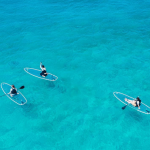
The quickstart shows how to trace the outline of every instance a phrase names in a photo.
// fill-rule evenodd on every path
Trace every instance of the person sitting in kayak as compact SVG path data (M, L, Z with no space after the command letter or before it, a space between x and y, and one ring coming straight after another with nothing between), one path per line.
M128 104L132 104L134 107L138 107L138 109L140 109L141 101L139 97L138 97L134 100L130 100L126 98L125 99L126 102L128 102Z
M46 67L45 69L44 64L43 66L41 61L40 66L41 70L42 68L42 72L40 74L41 76L45 77L49 74L46 72Z
M14 96L20 93L17 93L17 90L13 84L12 87L13 88L11 88L9 93L12 98Z

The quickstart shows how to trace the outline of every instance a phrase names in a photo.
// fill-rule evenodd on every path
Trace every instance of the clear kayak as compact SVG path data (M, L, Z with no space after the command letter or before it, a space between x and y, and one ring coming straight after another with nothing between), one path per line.
M131 104L128 104L129 103L125 101L125 98L132 100L135 100L135 98L129 96L119 92L115 92L113 93L116 98L120 101L126 105L127 105L127 103L129 107L130 107L142 113L146 114L150 114L150 107L141 102L140 109L137 108L139 107L135 107Z
M27 101L26 99L20 91L16 91L20 94L15 95L12 97L11 98L10 94L6 94L10 92L11 87L12 86L6 83L1 83L1 88L8 98L10 99L14 102L19 105L23 105L28 102Z
M35 77L46 80L52 81L56 81L58 78L58 77L50 73L47 73L49 74L45 77L44 77L39 74L43 71L37 69L31 68L24 68L25 71L29 74Z

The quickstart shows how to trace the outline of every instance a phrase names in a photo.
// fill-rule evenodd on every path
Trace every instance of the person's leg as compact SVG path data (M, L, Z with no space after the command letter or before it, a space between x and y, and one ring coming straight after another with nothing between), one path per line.
M10 94L11 98L12 97L16 94Z
M131 104L136 107L136 102L134 101L132 101Z
M44 76L45 72L45 70L41 72L40 75L43 76Z
M136 102L134 100L130 100L126 98L125 97L125 101L129 103L127 104L133 104L131 105L136 106Z
M42 77L43 73L43 72L41 72L40 74Z
M48 74L49 73L44 73L45 78Z
M40 73L41 76L46 77L47 75L46 71L45 70Z
M132 100L130 100L126 98L125 97L125 101L129 103L132 103Z

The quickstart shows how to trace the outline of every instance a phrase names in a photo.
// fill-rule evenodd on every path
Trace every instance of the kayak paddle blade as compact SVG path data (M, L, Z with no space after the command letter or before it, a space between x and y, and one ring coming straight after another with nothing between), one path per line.
M24 86L21 86L20 89L24 89Z
M126 105L122 107L123 111L125 109L127 105Z

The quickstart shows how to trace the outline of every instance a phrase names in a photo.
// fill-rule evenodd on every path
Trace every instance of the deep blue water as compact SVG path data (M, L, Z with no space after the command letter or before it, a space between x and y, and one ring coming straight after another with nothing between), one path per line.
M141 96L142 102L150 106L150 78L150 64L150 0L135 0L131 1L127 0L92 0L74 1L34 0L30 1L12 0L1 0L0 7L0 65L1 71L0 76L1 82L13 84L17 87L24 85L25 89L20 90L29 102L25 106L20 106L14 103L7 97L1 97L0 114L0 150L103 150L118 150L149 149L150 125L150 116L141 113L127 107L124 111L120 108L124 105L113 96L114 91L122 92L133 97ZM58 80L54 82L39 79L27 74L23 69L26 67L40 69L39 66L41 60L46 67L48 72L58 76ZM4 94L1 89L0 94Z

